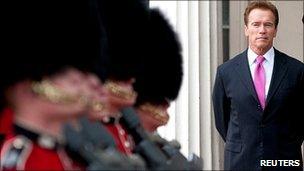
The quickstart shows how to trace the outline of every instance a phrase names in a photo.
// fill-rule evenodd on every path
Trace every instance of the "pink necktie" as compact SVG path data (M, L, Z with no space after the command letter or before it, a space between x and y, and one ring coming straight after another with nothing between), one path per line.
M254 83L255 89L257 93L259 101L263 109L265 108L265 85L266 83L265 72L264 68L262 64L265 59L263 56L258 56L256 59L256 66L254 74Z

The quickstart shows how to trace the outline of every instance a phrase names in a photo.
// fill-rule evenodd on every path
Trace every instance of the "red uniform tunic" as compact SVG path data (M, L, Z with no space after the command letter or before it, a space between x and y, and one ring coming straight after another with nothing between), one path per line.
M42 135L42 136L32 132L18 126L18 131L13 131L16 133L7 135L3 144L1 148L1 164L0 170L81 170L82 168L71 160L67 155L64 150L62 146L48 136Z
M12 132L12 127L13 117L13 113L11 109L9 108L5 108L0 114L0 134L4 136ZM0 144L1 146L1 141Z
M119 151L123 153L128 155L132 154L132 151L134 147L134 144L132 138L127 132L125 128L119 123L119 118L113 119L115 118L111 118L109 122L105 123L103 123L107 129L113 137Z

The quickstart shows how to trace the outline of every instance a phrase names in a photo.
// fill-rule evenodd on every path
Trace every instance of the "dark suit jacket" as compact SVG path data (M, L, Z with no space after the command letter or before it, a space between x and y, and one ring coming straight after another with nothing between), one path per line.
M303 142L304 126L304 64L301 62L275 49L275 55L273 73L267 98L264 112L259 103L250 72L247 56L247 50L218 67L213 93L213 99L216 127L225 142L225 161L224 165L225 169L234 170L243 169L261 170L260 163L260 159L271 160L300 160L302 166L301 145ZM275 168L273 167L267 167L266 170ZM279 169L285 170L289 168L284 167ZM290 169L297 169L293 167Z

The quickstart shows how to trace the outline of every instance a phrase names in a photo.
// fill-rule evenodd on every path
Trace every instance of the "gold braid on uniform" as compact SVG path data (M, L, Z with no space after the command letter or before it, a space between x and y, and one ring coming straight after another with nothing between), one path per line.
M106 81L104 85L106 89L110 91L110 93L118 97L128 100L133 98L137 95L135 91L130 90L112 81Z
M66 92L56 87L48 80L43 80L39 82L32 82L32 83L31 87L33 92L42 97L48 100L53 103L64 104L69 104L78 103L78 102L83 105L90 107L93 111L97 112L101 112L104 110L104 106L101 102L97 101L90 101L87 96L81 95L73 95Z
M163 111L159 109L159 106L148 103L146 103L144 104L139 106L139 109L148 113L155 119L159 121L163 124L166 124L168 122L169 118L166 113L166 112Z

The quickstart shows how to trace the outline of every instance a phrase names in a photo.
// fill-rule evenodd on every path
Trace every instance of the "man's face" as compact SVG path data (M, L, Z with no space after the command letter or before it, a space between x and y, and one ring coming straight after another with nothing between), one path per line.
M245 24L245 34L248 38L250 48L256 53L260 52L265 53L271 48L273 44L273 40L276 35L277 30L275 27L275 17L273 13L269 10L259 9L254 9L249 13L247 27Z

